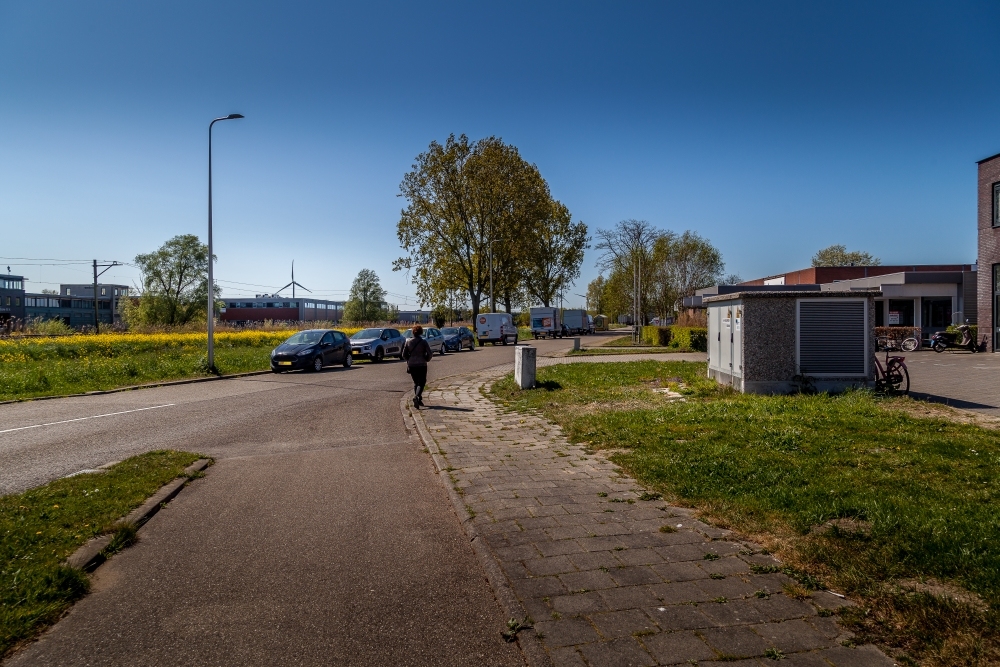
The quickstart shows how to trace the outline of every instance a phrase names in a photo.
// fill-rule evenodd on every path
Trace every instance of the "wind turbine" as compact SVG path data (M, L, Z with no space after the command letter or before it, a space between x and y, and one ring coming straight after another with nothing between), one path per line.
M294 259L292 262L292 271L291 275L292 281L277 291L275 295L279 294L280 292L289 287L292 287L293 291L292 297L295 298L295 286L300 287L306 291L311 293L311 290L309 290L299 283L296 282L294 276Z

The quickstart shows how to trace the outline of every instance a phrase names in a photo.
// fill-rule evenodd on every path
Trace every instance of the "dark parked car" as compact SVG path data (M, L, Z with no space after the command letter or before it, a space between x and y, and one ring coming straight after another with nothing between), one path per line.
M458 352L465 348L471 350L475 350L475 338L471 331L466 327L447 327L440 330L445 339L445 348L449 351L454 351Z
M424 327L423 333L423 337L430 347L432 353L437 352L443 356L445 353L445 339L440 330L433 327ZM413 337L412 328L403 333L405 339L409 339Z
M325 366L339 363L348 368L352 365L352 356L350 352L350 341L344 333L327 329L299 331L271 352L271 368L273 372L301 369L319 371Z
M352 355L359 358L367 358L377 362L388 356L394 356L401 358L402 350L405 340L400 332L393 328L372 328L362 330L351 336L351 347Z

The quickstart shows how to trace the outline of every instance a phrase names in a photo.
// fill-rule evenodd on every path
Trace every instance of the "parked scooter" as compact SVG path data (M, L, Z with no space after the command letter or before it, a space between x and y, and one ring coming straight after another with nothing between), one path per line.
M966 349L974 353L986 350L986 335L978 345L972 336L970 326L963 324L956 327L958 332L949 332L945 331L936 333L931 336L931 346L934 351L939 353L948 348ZM961 334L961 342L958 341L959 334Z

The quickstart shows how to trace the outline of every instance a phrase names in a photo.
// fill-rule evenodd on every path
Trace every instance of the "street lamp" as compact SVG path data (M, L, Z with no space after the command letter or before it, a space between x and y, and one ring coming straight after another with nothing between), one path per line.
M215 371L214 356L214 292L212 214L212 127L215 122L228 120L241 119L245 117L240 114L231 114L225 117L217 118L210 122L209 131L208 174L208 299L207 307L208 333L208 350L207 355L208 367L211 371Z

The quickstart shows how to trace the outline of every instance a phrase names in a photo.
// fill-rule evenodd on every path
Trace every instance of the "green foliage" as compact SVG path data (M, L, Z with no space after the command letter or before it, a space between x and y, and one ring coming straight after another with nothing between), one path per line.
M52 335L52 336L73 334L74 330L61 319L46 319L39 317L28 319L25 323L24 329L25 333L43 335Z
M671 343L671 327L661 326L643 326L641 332L641 340L645 345L665 346Z
M561 291L567 291L579 274L585 250L590 247L587 226L581 222L573 223L568 207L557 201L552 201L548 215L527 228L518 245L519 253L523 258L524 285L527 292L534 301L548 307L553 304Z
M675 348L688 349L694 351L707 352L707 329L699 327L684 327L674 326L669 328L671 329L671 335L670 346Z
M0 347L0 401L41 396L70 394L161 381L209 375L203 364L206 341L205 335L179 334L78 336L48 340L11 341ZM225 374L269 369L269 352L288 337L289 331L216 336L216 367Z
M196 235L176 235L153 253L137 255L134 261L142 273L142 293L136 309L128 311L129 324L150 325L163 324L176 325L206 319L208 288L208 247L200 242ZM221 293L216 285L215 294Z
M185 467L202 457L196 454L172 451L155 451L122 461L102 474L86 474L58 480L22 493L0 497L0 647L0 657L17 643L34 635L44 626L56 621L68 606L87 592L90 582L84 573L62 565L66 558L89 539L115 528L114 523L140 505L159 488L179 475Z
M431 319L435 326L439 328L444 327L449 318L449 317L454 318L454 313L444 306L436 306L431 312Z
M1000 440L995 431L955 421L913 417L909 399L885 400L863 390L839 395L758 396L736 394L701 384L705 364L637 362L593 365L564 365L539 369L538 381L554 389L544 392L518 391L510 378L494 384L491 395L514 409L535 411L563 426L572 441L621 452L611 458L646 486L707 511L740 532L779 535L783 559L811 578L822 576L826 584L865 600L853 621L872 640L889 643L904 641L911 652L959 651L951 664L975 664L952 637L993 638L975 650L996 650L999 624L995 605L1000 601L1000 525L996 510L1000 494ZM947 598L893 592L893 581L928 579L957 585L982 597L989 607L947 602ZM671 403L650 391L650 386L680 386L676 381L687 383L688 401Z
M386 292L381 286L379 278L373 270L363 269L359 273L352 284L348 299L344 307L344 320L351 323L372 322L377 322L385 320L387 315L385 300Z
M812 259L812 267L866 266L877 266L881 263L879 258L865 251L854 251L848 252L845 245L832 245L817 252Z
M978 325L969 325L970 335L972 339L978 342L980 339L978 333ZM949 325L946 329L946 331L954 333L959 336L958 340L961 341L961 334L958 329L956 325Z

